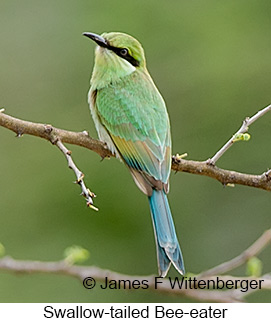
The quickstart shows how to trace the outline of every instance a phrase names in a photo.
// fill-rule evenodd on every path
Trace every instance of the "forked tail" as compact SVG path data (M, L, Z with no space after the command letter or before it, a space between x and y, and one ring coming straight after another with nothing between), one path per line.
M160 277L165 277L172 263L177 270L180 274L184 275L185 272L182 254L176 234L174 225L168 201L166 194L163 190L153 190L153 194L149 197L149 201L150 205L152 218L156 242L159 273Z

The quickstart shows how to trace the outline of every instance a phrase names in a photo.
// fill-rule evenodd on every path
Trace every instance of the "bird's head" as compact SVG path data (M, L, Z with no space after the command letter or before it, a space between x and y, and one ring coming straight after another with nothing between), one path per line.
M95 52L95 65L92 79L95 77L103 78L105 82L107 78L114 79L128 75L135 71L137 69L144 69L146 65L144 51L140 43L130 35L118 32L103 33L101 36L93 33L85 32L83 35L93 40L98 45Z

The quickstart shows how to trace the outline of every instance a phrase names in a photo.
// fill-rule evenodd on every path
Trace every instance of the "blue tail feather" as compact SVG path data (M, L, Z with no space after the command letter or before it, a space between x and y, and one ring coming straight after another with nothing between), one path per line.
M185 272L183 259L179 243L177 238L173 221L169 205L166 194L163 190L153 190L153 194L149 197L149 201L152 217L155 236L156 242L159 273L162 277L166 276L171 264L172 263L177 270L178 270L183 276Z

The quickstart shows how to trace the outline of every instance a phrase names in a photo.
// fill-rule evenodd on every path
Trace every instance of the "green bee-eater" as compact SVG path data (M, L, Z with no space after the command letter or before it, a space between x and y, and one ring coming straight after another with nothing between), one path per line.
M143 48L137 40L127 34L116 32L112 32L99 35L89 33L83 34L97 43L95 54L95 63L91 79L91 85L88 98L93 119L100 139L106 143L109 149L127 165L135 182L141 191L148 196L156 241L159 275L165 277L172 263L181 274L185 272L181 251L177 238L171 213L166 194L169 190L169 179L171 167L171 143L170 124L164 100L155 85L146 67L146 62Z

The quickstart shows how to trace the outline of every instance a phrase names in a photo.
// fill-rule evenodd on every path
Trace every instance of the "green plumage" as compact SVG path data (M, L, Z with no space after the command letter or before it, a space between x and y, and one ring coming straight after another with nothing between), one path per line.
M167 147L170 147L170 141L169 122L164 101L154 85L151 81L149 75L141 71L135 71L135 72L120 79L115 83L97 91L96 104L97 113L104 127L110 132L111 136L121 138L129 142L129 147L123 152L123 146L120 142L118 148L121 152L124 159L132 165L132 159L141 159L141 165L142 169L148 169L151 175L157 180L162 180L165 184L168 180L170 168L170 161L167 156L166 162L164 162ZM141 142L144 142L148 150L137 152L140 148ZM159 163L164 164L159 168Z
M171 264L182 274L184 273L183 259L177 238L166 194L170 191L168 183L171 167L171 140L169 119L164 101L147 71L143 48L137 40L130 36L122 33L105 33L101 36L89 33L84 34L93 40L99 45L96 49L95 62L89 95L90 108L100 140L106 142L109 148L114 153L128 166L135 182L142 192L148 196L152 217L157 247L157 253L160 275L165 277Z

